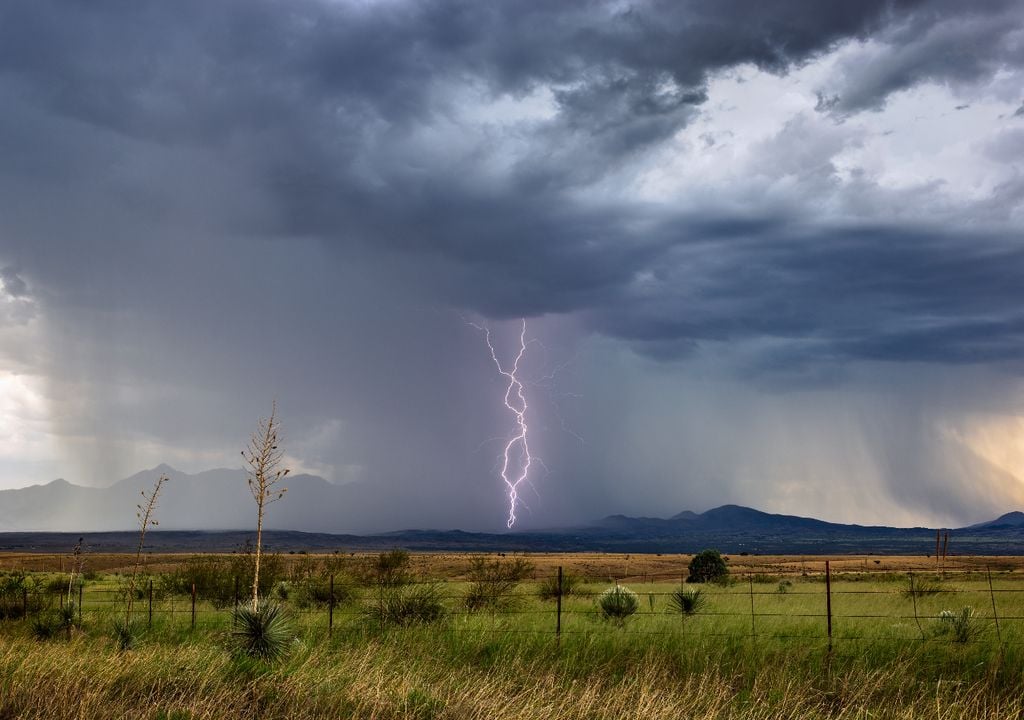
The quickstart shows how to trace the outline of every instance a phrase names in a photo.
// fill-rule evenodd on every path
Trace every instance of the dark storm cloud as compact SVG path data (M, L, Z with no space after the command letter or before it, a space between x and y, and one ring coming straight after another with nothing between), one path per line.
M1021 254L1003 249L1007 239L981 233L966 237L896 225L854 231L822 225L810 230L788 211L752 213L749 219L581 199L576 192L647 152L689 122L705 103L708 72L747 62L779 74L848 38L874 39L884 48L874 62L848 72L842 92L821 107L845 109L877 105L890 93L922 79L968 80L1020 59L1010 33L1019 4L924 3L650 3L638 5L451 2L357 4L316 2L53 3L7 2L0 12L0 90L10 111L0 143L9 152L8 181L23 190L26 178L58 186L93 185L125 219L123 232L95 232L91 241L113 252L146 239L128 237L149 218L207 216L220 232L316 237L341 251L386 258L385 267L408 269L425 291L449 303L499 317L580 311L597 328L661 357L688 350L694 341L762 336L812 340L827 355L962 361L1017 356L1019 286ZM551 87L552 112L508 132L467 127L454 114L467 91L486 101L510 93L523 100L540 87ZM70 245L46 258L55 267L83 252L79 240L48 233L47 243ZM970 342L980 327L989 338L984 349L966 350L955 341ZM212 187L206 198L183 191L200 178ZM447 123L449 131L436 139L426 132ZM27 232L11 244L39 242Z
M1020 67L1024 60L1024 47L1019 30L1024 22L1024 7L1013 0L994 0L977 4L952 1L925 4L913 12L893 18L889 24L872 38L873 43L845 61L839 87L827 89L834 101L821 108L840 113L882 107L891 93L910 88L923 81L965 86L975 81L989 79L1002 68Z

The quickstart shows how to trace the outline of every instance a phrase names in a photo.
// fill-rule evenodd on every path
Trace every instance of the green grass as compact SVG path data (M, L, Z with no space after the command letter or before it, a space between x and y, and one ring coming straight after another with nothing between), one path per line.
M911 598L905 577L835 579L832 584L833 636L831 652L827 636L825 584L814 578L796 578L786 593L778 593L778 578L759 578L762 582L701 587L708 604L693 615L683 616L669 604L678 583L625 583L640 596L640 610L620 624L604 620L595 599L610 583L584 583L562 602L561 637L555 638L555 604L538 598L539 581L521 583L511 612L467 612L464 601L469 583L442 583L438 589L447 611L442 622L404 627L381 623L365 609L373 605L376 588L360 588L351 602L335 607L333 632L329 635L327 609L287 609L296 639L282 660L269 664L236 655L231 641L232 613L198 601L195 631L191 626L190 597L156 599L152 627L148 625L148 600L137 602L133 619L142 629L137 648L120 653L112 634L113 621L124 616L114 575L85 585L82 626L69 642L62 636L43 642L32 639L31 620L0 621L0 718L87 717L207 718L222 717L298 718L357 717L392 718L743 718L1017 718L1023 710L1024 619L1024 577L1002 574L993 577L1003 643L997 641L987 580L982 576L956 576L940 582L941 591ZM940 611L972 607L979 632L964 644L940 631Z

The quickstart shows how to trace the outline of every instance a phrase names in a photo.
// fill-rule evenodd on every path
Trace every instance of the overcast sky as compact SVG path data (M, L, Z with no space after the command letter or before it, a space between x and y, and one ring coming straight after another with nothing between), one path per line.
M506 507L495 459L514 422L500 404L504 387L475 323L491 325L499 353L514 351L518 318L527 317L530 443L539 456L520 516L522 528L567 524L614 512L662 516L731 502L855 523L963 524L1024 506L1024 5L1017 1L483 2L476 0L151 0L72 2L5 0L0 13L0 488L53 480L100 486L163 461L185 471L238 466L245 437L277 398L291 467L360 486L393 509L370 525L503 529Z

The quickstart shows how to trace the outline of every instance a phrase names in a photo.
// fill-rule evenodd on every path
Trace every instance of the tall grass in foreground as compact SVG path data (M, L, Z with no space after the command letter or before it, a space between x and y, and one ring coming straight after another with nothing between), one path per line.
M897 718L972 720L1019 717L1023 711L1019 658L968 673L930 675L928 659L917 651L895 650L871 658L837 653L829 662L819 648L773 646L761 648L747 642L658 642L566 637L561 648L528 638L493 638L434 628L418 628L381 635L349 635L332 644L302 646L273 667L242 662L214 641L180 645L150 644L129 655L119 655L111 645L80 638L68 644L39 644L25 638L6 638L0 649L0 717L5 718L216 718L228 717L307 720L339 717L474 720L593 720L631 718L696 718L730 720ZM977 659L964 653L965 668Z

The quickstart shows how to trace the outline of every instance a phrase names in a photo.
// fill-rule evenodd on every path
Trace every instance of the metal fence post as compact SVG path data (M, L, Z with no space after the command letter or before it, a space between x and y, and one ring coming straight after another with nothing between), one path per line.
M1000 650L1000 657L1004 658L1004 648L1001 636L1001 632L992 581L990 567L986 566L986 570L989 589L996 632Z
M196 588L195 583L192 583L191 592L191 629L194 630L196 623Z
M78 605L79 625L83 625L83 608L84 584L85 584L83 579L79 584L78 601Z
M236 613L238 608L239 602L239 581L237 575L234 578L234 609Z
M148 595L148 626L152 628L153 614L153 583L152 579L149 580Z
M563 566L558 566L557 585L556 608L556 642L560 644L561 628L562 601L563 587Z
M756 639L755 613L752 576L748 574L750 604L751 616L751 637Z
M335 599L335 595L334 584L335 578L334 574L330 574L330 579L329 613L329 628L328 626L329 634L328 632L330 638L333 634L333 619Z
M22 598L23 614L23 618L27 620L28 616L28 597L27 588L23 587L22 590Z
M826 559L825 564L826 594L827 626L828 642L828 648L831 653L832 647L832 618L831 595L830 562Z

